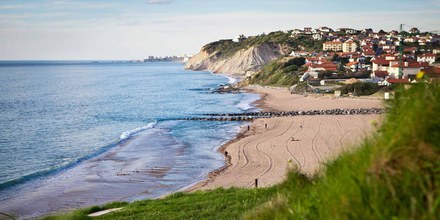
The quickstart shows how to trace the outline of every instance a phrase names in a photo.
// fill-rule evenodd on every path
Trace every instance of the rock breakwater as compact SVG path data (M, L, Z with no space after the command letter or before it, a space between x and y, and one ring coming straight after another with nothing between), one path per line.
M385 108L358 108L356 109L339 109L319 110L297 111L281 111L277 112L273 111L269 112L259 112L237 113L211 114L204 114L200 117L183 118L182 120L188 120L211 121L249 121L258 118L286 117L289 116L304 116L327 115L358 115L377 114L381 114L385 113Z

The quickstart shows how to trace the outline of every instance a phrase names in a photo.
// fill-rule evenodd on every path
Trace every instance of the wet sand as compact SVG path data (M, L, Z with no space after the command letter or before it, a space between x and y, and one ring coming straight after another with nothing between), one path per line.
M311 176L323 169L325 162L334 158L343 151L350 150L364 137L374 130L373 121L380 122L381 115L341 115L335 116L325 115L307 116L283 117L254 120L248 132L248 126L243 127L242 137L230 142L221 148L221 152L228 153L226 165L222 169L212 172L208 179L193 186L189 191L211 189L219 187L227 188L232 187L255 187L255 179L258 179L258 185L263 187L278 184L284 180L289 169L296 168L301 172ZM375 99L365 99L343 98L335 99L330 96L305 97L298 95L292 95L286 90L263 88L252 88L253 91L261 94L263 98L260 104L265 110L290 111L295 110L321 110L339 108L376 108L382 106L382 101Z
M181 176L189 170L179 170L180 164L175 160L184 146L173 138L164 134L160 129L148 129L139 136L122 144L95 158L84 162L73 168L61 172L57 174L21 185L16 189L0 193L0 211L17 216L21 219L33 218L51 213L70 210L94 205L98 205L114 201L130 201L148 198L153 198L179 189L191 183L186 176Z

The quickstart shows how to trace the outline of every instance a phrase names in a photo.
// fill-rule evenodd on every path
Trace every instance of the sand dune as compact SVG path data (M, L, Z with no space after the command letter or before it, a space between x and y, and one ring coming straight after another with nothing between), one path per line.
M285 117L255 120L250 126L250 131L247 130L247 126L243 127L243 137L231 142L222 148L222 152L228 151L229 163L226 168L218 172L214 172L207 181L198 184L192 189L210 189L218 187L254 187L257 178L259 186L269 186L282 182L286 176L288 170L295 167L305 174L312 175L324 168L323 163L335 157L343 151L351 149L358 142L373 130L372 122L381 120L379 115L341 115L337 116L321 115L319 116L307 116ZM281 111L342 108L359 108L380 107L382 103L378 100L356 99L334 99L327 97L306 97L295 95L290 95L287 91L272 89L258 89L257 92L266 93L264 103L267 108Z

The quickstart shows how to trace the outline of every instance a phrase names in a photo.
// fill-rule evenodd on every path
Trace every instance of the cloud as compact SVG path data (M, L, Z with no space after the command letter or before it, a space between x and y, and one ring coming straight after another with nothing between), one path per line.
M105 8L109 8L114 7L114 5L107 3L92 3L88 2L70 1L53 1L52 4L59 7L79 8L84 9L92 9Z
M150 4L167 4L172 3L172 0L149 0L145 3Z
M0 10L16 9L25 8L26 6L24 5L18 4L16 5L0 5Z

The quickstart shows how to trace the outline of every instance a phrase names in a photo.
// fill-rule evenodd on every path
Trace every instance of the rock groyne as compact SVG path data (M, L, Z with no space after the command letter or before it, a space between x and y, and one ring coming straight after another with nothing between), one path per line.
M196 117L184 118L181 120L187 120L210 121L249 121L258 118L286 117L289 116L305 116L328 115L358 115L377 114L381 114L385 113L385 108L358 108L356 109L341 109L319 110L297 111L281 111L277 112L273 111L269 112L259 112L237 113L211 114L204 114L200 117Z

